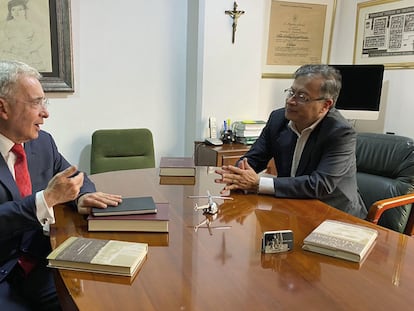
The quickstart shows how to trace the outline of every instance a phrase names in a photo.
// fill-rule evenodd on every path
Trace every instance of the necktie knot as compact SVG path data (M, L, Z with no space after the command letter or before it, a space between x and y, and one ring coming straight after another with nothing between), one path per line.
M32 193L32 188L30 176L26 159L26 154L22 145L20 144L15 144L11 150L16 156L16 161L14 165L16 183L19 189L21 196L24 197Z
M16 156L18 160L21 160L26 158L26 155L22 145L20 144L15 144L11 149L11 150Z

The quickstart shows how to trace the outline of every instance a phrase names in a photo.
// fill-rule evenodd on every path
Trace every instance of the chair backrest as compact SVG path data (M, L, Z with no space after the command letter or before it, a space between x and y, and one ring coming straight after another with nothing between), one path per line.
M149 129L141 128L139 129L104 129L95 131L92 135L91 156L91 174L109 171L144 168L155 168L155 159L152 133Z
M366 206L368 209L376 201L401 195L406 194L413 191L414 185L414 141L410 138L396 135L386 134L364 133L358 133L357 138L356 152L357 174L357 181L359 190ZM411 205L407 205L385 211L380 219L379 224L383 226L399 232L404 232L411 209Z

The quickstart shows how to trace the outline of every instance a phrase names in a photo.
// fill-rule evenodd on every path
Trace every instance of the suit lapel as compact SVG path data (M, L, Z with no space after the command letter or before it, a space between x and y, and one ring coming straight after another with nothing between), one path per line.
M306 175L304 173L305 168L308 166L311 158L311 155L315 147L316 142L315 138L314 131L313 131L308 139L306 143L300 159L298 167L296 172L296 176Z
M21 198L20 193L13 177L7 165L2 156L0 156L0 181L4 186L5 188L9 190L13 198L13 199L17 199Z
M280 169L278 171L278 176L290 176L291 169L292 163L297 137L295 133L287 127L279 134L276 140L276 149L284 150L278 154L274 151L274 157L277 161L277 165Z
M26 156L28 164L29 171L31 174L32 169L31 169L33 161L32 162L34 154L33 151L30 140L29 142L25 143L24 148L25 148Z

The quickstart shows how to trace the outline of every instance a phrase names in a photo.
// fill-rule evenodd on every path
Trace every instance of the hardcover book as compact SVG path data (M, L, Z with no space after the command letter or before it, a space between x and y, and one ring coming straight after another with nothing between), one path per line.
M104 216L126 215L143 214L147 214L156 213L157 209L154 201L152 197L148 196L138 197L123 198L122 203L117 206L109 206L103 209L101 208L92 208L92 214L97 217Z
M236 130L235 133L236 136L241 137L255 137L255 138L259 137L262 131L263 130Z
M64 269L120 275L134 277L145 260L148 250L148 245L145 243L129 242L113 240L105 240L77 237L70 237L48 255L49 267Z
M161 157L160 164L160 171L159 176L195 176L196 169L195 168L194 159L191 157Z
M88 231L125 231L148 232L168 232L169 210L169 203L156 203L157 213L151 214L131 215L109 216L105 216L105 217L89 215L87 219L88 223Z
M160 176L160 184L163 185L194 185L195 183L195 176Z
M333 220L325 220L304 239L303 249L334 257L340 258L356 262L361 262L365 257L373 245L379 233L374 229L359 225L346 223Z
M233 123L233 127L236 132L238 131L255 130L261 131L266 125L266 121L262 121L258 120L256 121L237 121Z

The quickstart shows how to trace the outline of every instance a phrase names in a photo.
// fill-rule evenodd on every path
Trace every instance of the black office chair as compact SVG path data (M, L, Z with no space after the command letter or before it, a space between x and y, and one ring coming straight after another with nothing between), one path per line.
M138 129L104 129L95 131L92 135L91 156L91 174L110 171L131 169L148 168L155 168L155 157L152 132L148 129L144 128Z
M358 133L357 138L356 152L357 168L357 179L358 187L365 204L369 210L367 220L396 231L410 235L414 235L414 209L411 207L414 202L414 140L410 138L396 135L386 134L364 133Z

